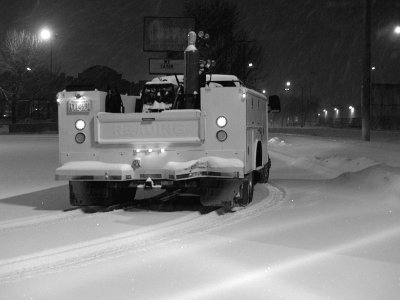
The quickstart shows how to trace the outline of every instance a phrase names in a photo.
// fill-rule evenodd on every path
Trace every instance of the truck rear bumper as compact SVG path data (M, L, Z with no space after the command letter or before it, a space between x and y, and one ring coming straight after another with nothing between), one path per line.
M242 161L237 159L227 159L215 157L202 157L202 158L185 162L169 162L157 170L151 169L145 169L140 167L134 170L131 165L127 164L106 163L97 161L80 161L68 162L56 169L55 176L56 180L91 181L143 181L150 177L153 180L168 180L177 181L198 178L219 178L223 179L236 178L244 178L244 165Z
M121 181L132 180L134 177L134 172L132 168L129 164L121 164L107 163L95 161L75 161L73 162L69 162L56 169L55 176L56 180L96 181Z

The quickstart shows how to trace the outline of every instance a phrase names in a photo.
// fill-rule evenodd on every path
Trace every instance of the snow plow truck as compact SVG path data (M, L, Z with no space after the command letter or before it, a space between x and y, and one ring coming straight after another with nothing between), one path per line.
M69 180L70 204L76 206L107 206L133 201L138 190L148 190L161 189L162 200L189 194L199 197L203 206L245 206L252 201L254 185L258 182L267 182L271 163L268 153L268 113L280 111L279 96L267 97L263 94L248 88L235 76L216 74L199 75L199 55L195 44L197 35L191 31L188 36L188 46L184 52L185 70L183 75L158 77L145 84L140 97L121 96L125 110L117 113L107 111L107 92L95 90L71 91L65 90L57 94L59 125L59 149L60 165L55 172L56 180Z

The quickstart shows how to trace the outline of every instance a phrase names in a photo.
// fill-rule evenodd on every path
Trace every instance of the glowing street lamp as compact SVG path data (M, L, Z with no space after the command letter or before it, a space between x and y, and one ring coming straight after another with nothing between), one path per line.
M48 40L52 38L52 33L49 29L45 28L41 30L40 33L40 38L44 40Z
M52 44L53 32L46 28L43 28L40 32L40 38L45 41L49 41L50 43L50 72L52 75L52 59L53 61L52 55L53 57L52 50Z
M249 68L253 67L253 63L251 61L249 64L248 62L248 67L251 67Z
M338 118L339 116L339 109L335 107L334 109L335 113L335 117Z
M395 26L394 31L395 34L400 35L400 25L396 25L398 26Z
M290 91L290 87L291 83L292 82L288 81L286 83L285 91Z

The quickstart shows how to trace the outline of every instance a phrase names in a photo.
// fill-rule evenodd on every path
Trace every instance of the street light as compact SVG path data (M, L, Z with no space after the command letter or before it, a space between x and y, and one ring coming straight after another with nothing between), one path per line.
M339 109L335 107L334 109L335 113L335 117L338 118L339 116Z
M354 107L350 105L349 107L350 113L350 118L353 118L354 116L355 108Z
M43 28L40 32L40 38L45 41L49 41L50 43L50 72L52 75L52 59L53 61L52 55L53 57L52 50L52 44L53 32L46 28Z
M285 91L287 91L287 93L290 89L291 82L289 81L287 81L286 84Z
M398 26L395 26L394 31L395 34L400 35L400 25L396 25Z
M52 33L49 29L45 28L40 31L40 35L41 39L46 40L47 40L51 39L52 35Z

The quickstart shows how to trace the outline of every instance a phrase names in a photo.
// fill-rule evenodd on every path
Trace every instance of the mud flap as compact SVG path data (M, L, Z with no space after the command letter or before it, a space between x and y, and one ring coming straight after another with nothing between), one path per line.
M219 206L232 207L235 205L234 200L235 197L239 191L243 179L233 178L235 179L221 179L205 178L200 180L200 201L203 206Z
M263 183L267 183L269 179L269 175L271 166L271 161L269 157L267 164L264 165L262 169L261 169L257 172L257 176L255 179L256 182Z
M240 193L239 191L238 197L235 197L235 203L239 206L243 207L247 206L251 201L252 203L255 182L254 179L254 172L250 172L250 173L246 175L244 179L240 188Z

